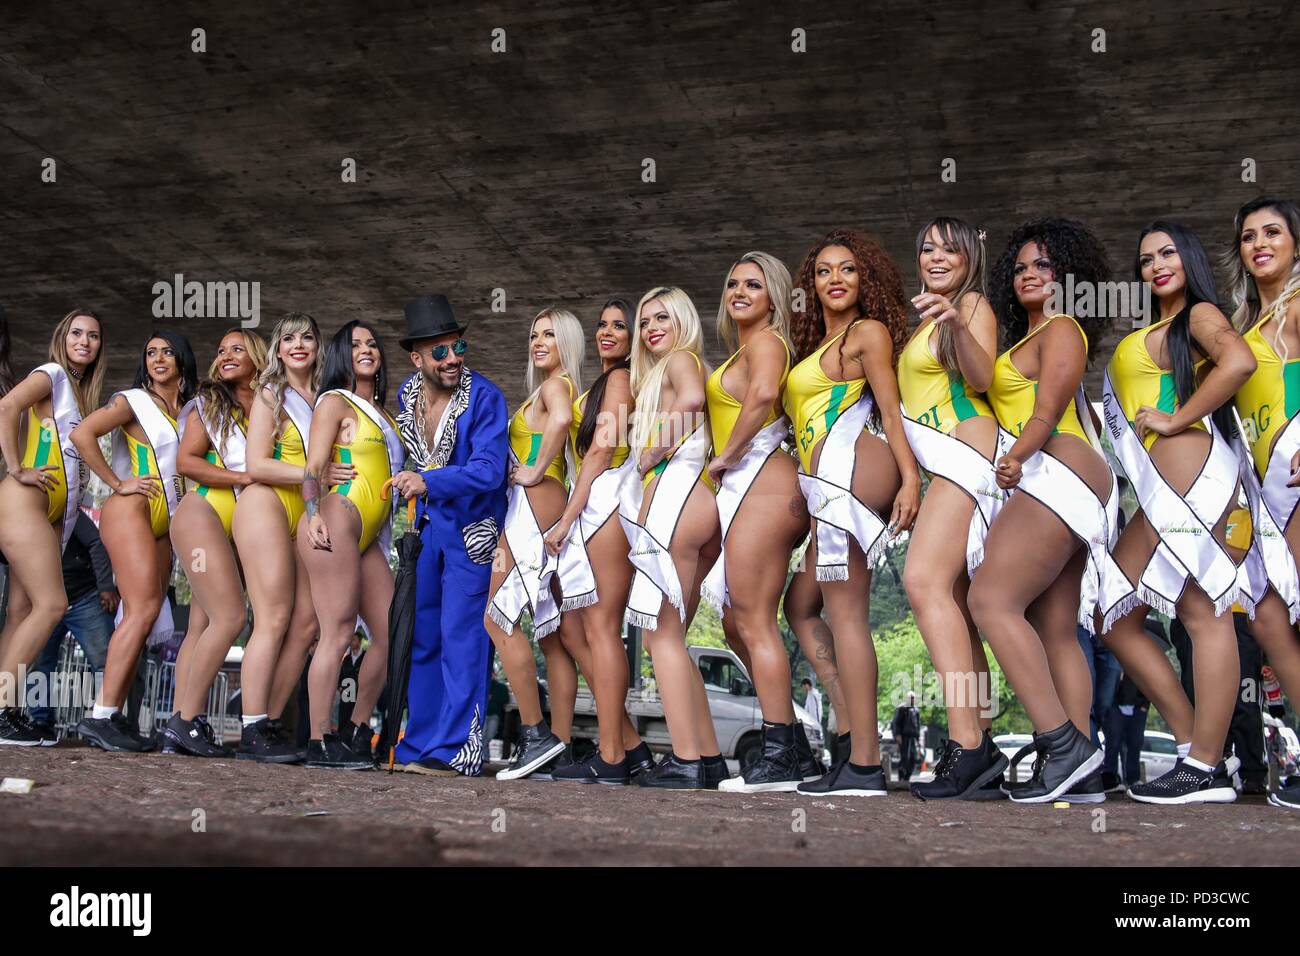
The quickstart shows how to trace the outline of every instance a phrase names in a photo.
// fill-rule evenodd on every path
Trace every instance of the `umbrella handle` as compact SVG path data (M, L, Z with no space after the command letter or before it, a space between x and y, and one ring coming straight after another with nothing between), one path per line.
M416 499L412 498L407 501L408 524L414 524L416 507ZM383 483L380 494L385 501L389 498L394 479L390 478Z

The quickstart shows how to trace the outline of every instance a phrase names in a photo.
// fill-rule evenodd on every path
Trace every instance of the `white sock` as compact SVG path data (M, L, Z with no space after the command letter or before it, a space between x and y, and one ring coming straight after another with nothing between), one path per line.
M1204 772L1212 772L1214 768L1199 761L1193 758L1185 757L1183 762L1188 765Z
M247 727L267 718L267 714L261 714L259 715L244 715L242 718L242 726Z
M1186 759L1190 753L1191 743L1187 742L1188 743L1177 743L1177 753L1179 758Z
M120 712L120 708L103 706L97 703L93 705L92 715L92 719L100 720L110 718L112 715Z

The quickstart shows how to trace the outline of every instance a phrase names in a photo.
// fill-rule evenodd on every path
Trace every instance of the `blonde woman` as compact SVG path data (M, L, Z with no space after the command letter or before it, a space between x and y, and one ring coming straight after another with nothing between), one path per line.
M793 791L803 780L821 776L793 708L789 662L776 621L792 551L808 528L808 515L799 490L796 461L780 447L791 431L780 400L791 365L791 349L788 342L792 283L787 267L773 256L758 251L745 253L728 271L715 323L719 337L733 354L709 376L705 386L713 454L706 473L719 486L717 502L722 538L721 554L703 582L703 597L721 612L725 626L734 631L745 648L746 661L759 698L763 717L763 747L759 759L739 776L722 782L719 789L737 792Z
M234 549L232 527L237 498L252 481L245 468L247 452L247 425L254 399L255 382L267 365L267 344L255 333L246 329L231 329L222 337L215 356L193 400L182 410L178 471L196 485L181 501L172 519L171 538L192 589L191 627L178 655L176 665L176 710L163 730L162 752L212 758L230 756L217 740L205 712L210 688L229 650L245 624L247 615L240 565Z
M509 438L512 462L511 487L497 568L493 569L484 624L496 648L519 705L521 726L511 765L497 775L500 780L528 777L564 752L571 730L577 671L557 632L562 616L546 573L548 561L543 535L563 513L567 502L564 448L572 418L572 405L579 393L584 340L581 324L570 311L551 308L541 311L530 324L527 378L529 396L509 421ZM534 635L545 656L552 703L560 703L561 719L567 702L567 718L555 733L543 718L532 646L515 629L525 609L531 613Z
M103 359L103 331L100 319L89 309L73 309L58 322L51 337L47 361L0 398L0 453L11 470L0 483L0 548L9 563L9 604L4 629L0 633L0 745L38 746L43 738L28 725L18 694L20 676L35 661L68 607L61 570L61 553L72 533L83 483L80 457L71 441L72 430L97 406L107 363ZM128 726L119 713L118 723Z
M717 507L706 469L710 439L706 411L706 372L701 358L702 332L699 316L689 297L678 287L658 287L646 293L638 303L631 361L631 384L637 409L631 444L643 480L636 522L621 514L631 547L630 557L636 570L625 619L642 628L655 671L673 749L653 770L638 777L638 785L669 789L714 789L729 775L719 751L702 677L685 647L686 631L696 610L703 578L720 553L720 528Z
M278 763L297 763L303 756L281 730L279 717L305 666L307 654L318 630L306 569L294 546L300 520L305 511L302 488L307 460L312 415L321 365L320 331L313 317L297 311L286 316L273 329L268 363L259 380L249 419L246 470L254 482L242 490L234 510L233 535L242 564L254 621L241 666L242 732L236 758ZM349 481L356 470L344 465L346 475L331 474L331 480Z

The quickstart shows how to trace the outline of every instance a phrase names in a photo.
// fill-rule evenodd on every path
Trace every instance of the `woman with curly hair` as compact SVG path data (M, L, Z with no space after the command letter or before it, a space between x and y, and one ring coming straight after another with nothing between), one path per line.
M227 331L193 400L182 410L178 470L197 485L183 498L172 520L172 541L192 590L190 631L180 649L176 664L176 711L162 730L162 752L213 758L228 756L205 717L210 687L247 618L239 562L234 550L232 526L237 497L253 480L244 469L247 449L246 427L254 396L254 383L267 364L267 344L253 331L239 328Z
M1134 266L1135 280L1149 285L1158 308L1158 320L1126 336L1115 348L1104 379L1104 417L1114 451L1136 493L1140 508L1126 525L1112 553L1125 582L1113 605L1099 608L1105 643L1172 728L1183 760L1161 777L1129 787L1134 800L1161 804L1224 803L1236 800L1229 769L1220 763L1238 688L1237 642L1231 609L1239 599L1238 567L1226 544L1229 515L1237 506L1239 462L1226 436L1233 432L1228 403L1256 368L1250 349L1218 308L1211 265L1197 236L1175 223L1156 221L1140 232ZM1195 710L1166 656L1148 639L1143 626L1149 607L1182 621L1195 648Z
M1001 799L1002 774L1007 762L988 733L990 704L981 698L990 686L987 656L966 604L970 577L982 559L985 535L1004 497L994 485L992 467L998 436L997 422L983 394L991 380L997 344L997 321L984 292L984 235L962 220L939 216L917 233L916 248L921 291L911 302L922 313L919 326L898 359L898 377L908 438L920 464L932 476L909 545L903 580L918 627L943 682L950 737L937 760L933 780L912 785L912 793L922 799ZM965 538L953 530L969 529Z
M4 628L0 632L0 745L37 746L55 743L31 726L22 708L20 674L37 660L51 633L66 612L67 600L60 568L62 552L72 535L84 483L80 457L71 441L71 432L97 406L106 368L101 320L89 309L73 309L56 324L50 340L48 362L39 366L0 398L0 455L9 465L9 473L0 482L0 550L7 555L9 601Z
M165 602L174 559L169 522L184 492L184 480L177 468L180 410L193 396L198 380L195 358L186 338L173 330L157 330L145 341L132 388L117 393L73 430L72 441L88 468L113 490L102 509L101 532L121 596L121 615L110 640L104 668L103 684L91 715L79 722L77 733L91 745L113 752L139 752L154 749L153 738L145 740L121 723L121 711L147 638ZM101 452L99 438L113 434L112 466Z
M813 521L807 559L816 567L849 716L850 758L817 780L799 784L800 794L885 795L886 781L880 762L877 728L877 663L867 620L872 567L893 536L911 527L920 502L920 473L904 432L894 362L906 339L906 312L901 275L879 244L856 230L838 229L821 238L805 258L797 276L805 307L793 318L791 336L797 363L788 376L782 405L792 423L801 469L798 481ZM865 429L869 419L880 424L888 443Z
M1102 456L1082 386L1085 367L1106 325L1100 316L1064 314L1058 301L1062 285L1073 276L1073 287L1097 289L1110 273L1100 242L1078 222L1046 218L1022 225L1013 233L993 270L989 295L1011 346L996 359L987 395L1002 428L1014 440L995 465L997 486L1012 493L987 534L984 558L968 592L971 612L1025 708L1034 728L1035 764L1030 782L1007 788L1014 802L1049 802L1083 784L1075 798L1092 802L1103 798L1099 769L1104 755L1089 739L1092 680L1076 635L1076 621L1091 630L1100 582L1110 562L1108 551L1119 514L1116 480Z
M1249 599L1256 604L1252 630L1290 699L1300 701L1300 636L1295 625L1300 616L1300 521L1293 520L1300 498L1300 373L1300 287L1300 208L1294 201L1262 196L1240 207L1234 221L1234 246L1227 259L1235 307L1233 322L1256 359L1256 370L1238 390L1234 400L1245 445L1239 449L1243 479L1251 509L1254 539L1246 560ZM1285 786L1269 795L1271 805L1300 810L1300 782L1294 774Z

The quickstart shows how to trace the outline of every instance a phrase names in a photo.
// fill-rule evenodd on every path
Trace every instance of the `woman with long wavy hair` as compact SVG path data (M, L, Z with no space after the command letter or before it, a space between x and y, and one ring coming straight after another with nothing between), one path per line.
M798 785L797 792L816 795L879 796L887 792L876 730L878 669L869 626L870 583L875 561L895 535L912 527L920 502L920 473L905 435L894 362L906 339L906 316L901 275L877 241L854 230L836 229L819 239L804 259L796 278L805 306L792 320L791 336L797 365L789 372L783 406L791 421L800 462L799 482L813 523L806 559L816 568L849 718L851 755L821 778ZM867 429L868 423L879 425L888 443Z
M0 453L11 470L0 482L0 549L8 558L9 601L4 628L0 633L0 745L41 746L44 738L31 728L22 709L21 676L35 661L68 607L61 570L61 554L71 535L84 482L80 457L70 438L73 430L98 404L105 371L102 323L93 311L73 309L58 322L51 336L48 359L0 398ZM118 721L124 729L128 722L118 714Z
M236 758L279 763L297 763L303 756L281 728L280 716L300 678L318 628L306 567L294 546L305 507L302 491L310 445L311 422L321 367L321 338L317 322L308 314L294 311L278 322L272 332L267 366L257 381L248 427L246 471L254 482L243 489L236 504L232 527L253 613L253 629L245 648L241 669L242 731ZM355 468L343 464L326 478L333 484L355 478Z
M1231 608L1239 600L1238 567L1226 545L1228 517L1237 506L1239 463L1227 436L1234 434L1228 402L1256 369L1250 348L1218 308L1212 269L1199 239L1181 225L1156 220L1140 232L1134 266L1135 280L1148 286L1158 309L1155 321L1118 342L1105 374L1104 417L1114 451L1137 495L1140 510L1127 522L1111 554L1125 579L1100 610L1104 642L1172 728L1183 759L1164 776L1129 787L1129 796L1144 803L1178 804L1235 801L1230 771L1220 761L1238 689L1239 663ZM1195 710L1167 658L1145 633L1144 623L1149 607L1183 622L1195 648Z
M193 351L185 337L171 330L157 330L146 340L132 388L115 394L108 404L92 413L71 433L73 442L87 466L114 491L102 507L100 526L102 541L112 563L121 601L121 616L108 645L102 688L91 715L79 722L77 733L92 745L111 752L137 752L154 749L153 737L144 740L117 720L135 674L146 639L165 602L173 561L169 522L184 492L184 480L177 469L180 410L194 394L198 379ZM98 439L111 433L113 437L112 466L103 456Z
M394 586L390 565L392 499L386 486L402 469L405 453L394 421L385 408L387 388L386 361L382 341L368 325L351 320L333 336L325 356L312 421L309 451L303 490L306 513L300 524L296 550L307 569L320 636L308 673L311 728L305 763L309 768L372 769L370 718L387 680L388 618ZM370 635L370 645L357 675L352 719L330 734L330 717L343 658L361 617ZM322 497L322 480L331 459L354 467L355 478L332 486Z
M253 480L245 469L247 453L247 426L253 403L255 382L267 365L267 344L253 331L236 327L223 335L214 358L192 401L182 410L178 471L196 486L179 503L171 523L171 540L192 589L190 627L176 659L176 708L162 732L162 752L205 757L229 757L207 720L206 709L210 689L228 652L244 626L247 617L240 563L234 548L232 527L237 498Z
M997 346L997 322L984 291L984 245L982 233L961 219L938 217L925 224L916 236L916 252L921 291L911 302L920 312L920 323L898 359L898 378L908 439L920 465L931 476L909 543L903 581L920 632L942 681L948 720L948 740L936 761L933 780L912 785L912 794L922 799L1001 799L1002 774L1007 762L989 735L991 685L987 656L967 604L970 576L982 558L984 539L1003 497L994 483L992 467L998 439L997 422L984 394L990 383Z
M580 645L566 641L565 646L581 667L595 698L600 744L588 759L553 770L553 779L612 785L627 784L654 766L653 755L637 733L625 710L630 673L622 635L624 609L633 574L627 538L617 515L627 481L635 481L636 459L628 454L627 431L633 409L628 358L632 347L633 306L627 299L615 295L602 305L595 328L595 343L601 364L601 376L573 402L568 448L572 485L565 511L544 536L547 552L559 560L557 570L562 598L561 640L566 640L566 625L576 616L581 625Z
M1247 599L1256 605L1252 630L1291 701L1300 700L1300 581L1296 569L1300 559L1300 521L1293 520L1300 500L1300 424L1295 424L1300 406L1300 268L1300 207L1293 201L1265 196L1244 204L1234 216L1234 246L1226 257L1235 309L1231 320L1256 358L1256 370L1237 391L1234 402L1244 446L1239 449L1242 478L1250 505L1254 539L1245 561ZM1295 775L1270 795L1270 804L1300 810L1300 782Z
M491 580L484 624L496 648L519 705L521 727L511 763L497 778L510 781L531 775L565 752L571 732L576 668L558 633L562 613L552 587L543 535L562 514L567 503L565 446L572 417L572 406L579 393L584 340L580 322L571 312L549 307L535 316L529 328L527 382L530 394L511 419L509 429L512 469L508 509ZM552 693L561 706L553 710L553 718L567 710L554 733L543 717L532 646L515 628L526 609L532 614L533 634L547 662L548 683L555 683Z
M1089 740L1092 680L1076 635L1076 624L1093 628L1093 613L1111 562L1107 547L1113 540L1118 517L1117 482L1101 454L1082 384L1085 368L1105 328L1106 320L1082 309L1077 317L1065 312L1059 297L1069 275L1075 288L1097 291L1110 272L1101 243L1077 221L1042 218L1016 228L993 269L988 292L1010 346L997 358L987 396L1006 436L994 469L998 486L1012 493L988 531L983 560L972 581L968 602L974 618L1026 710L1034 729L1035 770L1028 783L1006 786L1013 802L1050 802L1079 786L1075 799L1091 802L1103 797L1099 771L1103 754Z

